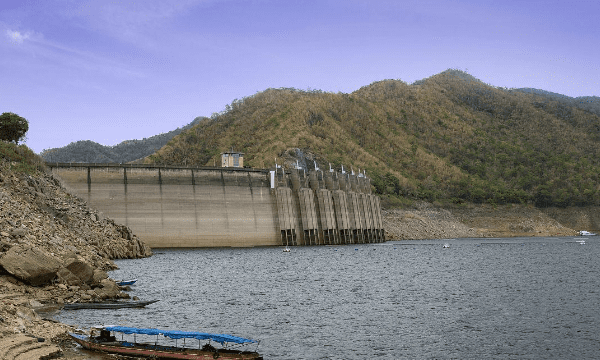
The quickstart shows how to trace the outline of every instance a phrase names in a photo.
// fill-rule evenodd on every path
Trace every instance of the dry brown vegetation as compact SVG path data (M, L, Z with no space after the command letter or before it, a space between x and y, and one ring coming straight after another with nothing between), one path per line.
M175 137L164 147L144 161L158 163L203 166L218 164L221 152L232 148L245 153L245 165L253 167L270 167L291 149L298 148L315 155L320 166L326 168L328 163L338 168L366 169L377 193L386 196L406 197L435 201L490 203L533 203L539 206L600 205L600 117L593 112L578 108L556 98L490 86L461 71L448 70L410 85L398 80L386 80L373 83L350 94L290 89L270 89L231 103L224 112L202 120L197 125Z

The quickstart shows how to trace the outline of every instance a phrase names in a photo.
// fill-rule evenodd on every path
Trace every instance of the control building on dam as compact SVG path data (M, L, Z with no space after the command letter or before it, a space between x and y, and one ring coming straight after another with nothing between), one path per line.
M46 163L66 188L115 221L129 226L138 237L153 248L184 247L238 247L288 245L316 245L385 242L379 198L371 193L370 180L363 174L355 174L276 168L272 170L231 167L212 167L198 168L129 164Z

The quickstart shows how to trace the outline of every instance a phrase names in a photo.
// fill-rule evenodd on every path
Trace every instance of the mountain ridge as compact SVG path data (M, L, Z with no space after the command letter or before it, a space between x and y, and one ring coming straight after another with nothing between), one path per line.
M59 148L53 148L42 151L39 155L45 160L49 162L82 163L125 163L137 160L145 157L155 152L167 143L170 139L199 122L202 117L198 117L185 126L168 132L141 139L126 140L114 146L106 146L90 140L80 140Z
M299 90L291 88L267 90L233 102L224 113L202 121L175 137L164 147L143 161L150 163L204 166L218 163L221 151L232 149L246 153L245 164L254 167L271 167L278 158L291 166L297 158L298 149L324 169L328 166L365 169L373 181L374 189L379 195L437 201L488 203L530 203L540 206L598 205L600 198L600 156L600 118L597 114L542 95L493 87L461 71L451 69L410 85L399 80L382 80L363 87L349 94Z

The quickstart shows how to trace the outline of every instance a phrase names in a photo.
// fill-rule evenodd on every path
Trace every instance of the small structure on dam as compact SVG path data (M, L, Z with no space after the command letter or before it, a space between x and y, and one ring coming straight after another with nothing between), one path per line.
M274 168L270 170L235 167L206 167L200 168L131 164L47 163L56 177L72 192L117 222L129 226L139 238L153 248L184 247L235 247L289 245L324 245L381 242L385 241L379 198L371 193L370 180L363 174L330 171Z
M225 152L221 153L222 163L221 161L221 166L224 167L238 167L242 168L244 167L243 162L243 157L244 153L238 152L234 152L233 149L229 152Z

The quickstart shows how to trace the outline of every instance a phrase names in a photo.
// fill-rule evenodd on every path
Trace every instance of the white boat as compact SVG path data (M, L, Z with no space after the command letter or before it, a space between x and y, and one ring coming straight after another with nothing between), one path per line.
M291 252L291 250L287 245L283 250L283 252Z
M581 230L580 232L579 230L579 235L584 236L595 236L598 234L590 232L585 230Z
M446 242L443 246L443 248L448 248L451 246L447 243Z

